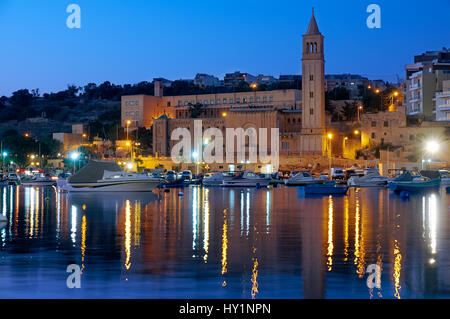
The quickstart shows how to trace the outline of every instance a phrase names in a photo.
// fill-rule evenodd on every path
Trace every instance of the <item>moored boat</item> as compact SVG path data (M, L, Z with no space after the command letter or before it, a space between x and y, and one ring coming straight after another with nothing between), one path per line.
M232 187L267 187L270 183L272 179L269 177L258 175L251 171L245 171L232 178L228 180L223 180L223 186Z
M156 187L162 183L162 179L150 177L144 174L125 172L116 164L112 162L98 161L91 161L74 175L68 179L66 183L60 182L60 190L71 192L146 192L151 191Z
M239 173L231 172L220 172L211 176L204 179L203 178L202 184L205 186L223 186L223 182L226 181L230 180L239 175Z
M351 176L347 182L348 186L357 187L374 187L387 186L388 183L390 179L386 177L380 175L378 172L373 171L368 173L368 174L361 177L357 176Z
M42 187L47 186L53 186L57 185L57 182L51 179L50 177L46 176L41 176L35 175L37 176L34 176L30 179L23 179L21 184L24 186Z
M347 194L349 187L347 186L337 186L336 182L332 181L327 183L321 184L311 184L304 186L298 187L298 193L300 194L323 195L332 195L334 194L339 195L343 195Z
M404 191L409 192L422 192L431 191L436 189L440 187L440 178L433 179L423 176L417 172L411 171L413 172L406 172L388 182L389 188L396 193L400 193Z
M327 180L314 177L308 172L304 171L300 171L290 178L286 180L285 181L285 185L290 186L303 186L311 184L322 184L326 182L329 178Z

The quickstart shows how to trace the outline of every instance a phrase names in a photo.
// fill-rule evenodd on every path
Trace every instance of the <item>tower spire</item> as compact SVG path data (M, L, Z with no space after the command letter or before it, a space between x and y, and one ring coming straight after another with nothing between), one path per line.
M308 29L306 34L320 34L319 28L318 28L316 20L314 14L314 6L312 9L312 16L309 24Z

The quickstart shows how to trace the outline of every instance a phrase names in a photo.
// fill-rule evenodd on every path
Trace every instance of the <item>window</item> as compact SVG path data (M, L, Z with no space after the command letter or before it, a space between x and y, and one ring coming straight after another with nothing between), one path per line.
M247 98L245 96L243 99L243 103L247 103Z
M208 105L208 100L205 99L203 103L204 105ZM213 104L212 102L211 104Z
M217 104L221 104L221 103L220 99L217 99Z
M254 101L253 97L250 97L250 103L254 102Z
M184 102L185 107L186 106L190 103L186 100Z
M211 99L210 102L211 105L215 104L214 103L214 99ZM218 104L220 104L219 102Z
M289 125L290 123L290 119L288 117L287 121Z
M282 149L286 150L289 149L289 142L282 142Z
M372 121L371 124L372 127L376 127L376 121Z
M240 98L236 98L236 103L240 103Z
M292 119L292 123L295 124L295 119L296 118Z
M273 102L273 96L270 96L270 102Z
M267 102L267 97L265 95L263 98L263 102Z
M230 104L234 103L233 102L233 98L230 98L229 101Z
M310 92L310 98L313 98L314 96L314 92Z
M310 75L310 81L313 81L314 80L314 76L312 75Z
M371 136L374 140L375 136L375 134L376 133L372 132Z
M314 109L312 108L310 108L310 115L314 115Z
M388 121L384 121L384 127L388 127L389 126L389 122Z
M256 97L256 102L260 102L260 97ZM448 101L450 101L449 99ZM450 104L450 103L449 102L449 104Z
M223 100L223 104L226 104L227 103L227 99L225 97Z
M171 102L169 100L167 103L168 108L169 107L171 106Z
M178 106L182 106L182 101L180 100L178 100Z

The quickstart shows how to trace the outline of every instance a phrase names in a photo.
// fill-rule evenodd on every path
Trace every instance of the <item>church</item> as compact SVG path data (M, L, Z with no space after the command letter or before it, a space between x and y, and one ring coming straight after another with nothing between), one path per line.
M279 150L280 158L285 158L288 167L295 167L302 163L304 158L309 158L308 163L317 162L319 158L325 159L329 153L326 127L331 124L331 117L325 113L324 37L320 32L313 12L306 32L302 38L303 55L302 60L302 90L290 89L285 90L259 91L179 96L164 96L161 83L155 83L155 96L122 96L122 125L153 127L153 154L158 157L170 157L172 147L178 142L170 140L172 131L178 128L187 128L190 132L194 132L194 119L190 115L190 106L199 103L205 106L201 115L196 118L202 120L202 129L219 128L225 133L226 128L256 128L279 129ZM220 164L209 169L227 170L227 164ZM244 168L258 170L264 166L258 165ZM271 152L270 138L267 152ZM241 169L242 163L236 163Z

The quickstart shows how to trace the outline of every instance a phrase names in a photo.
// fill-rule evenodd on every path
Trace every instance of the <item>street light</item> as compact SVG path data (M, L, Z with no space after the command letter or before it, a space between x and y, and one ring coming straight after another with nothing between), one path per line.
M425 164L424 155L424 151L428 152L429 154L434 155L434 153L438 152L440 147L439 143L436 141L432 140L425 143L425 147L423 151L422 152L422 169L424 169L424 162ZM427 161L430 163L431 162L431 158Z
M127 123L126 129L127 127L127 139L128 141L129 124L130 126L131 122L130 120L127 120L126 125Z
M363 110L363 106L361 104L358 108L358 121L361 121L360 116L360 112Z
M78 152L74 152L70 154L70 158L74 161L74 168L73 173L75 173L75 161L79 162L78 161L78 159L80 155Z
M327 137L329 141L329 176L331 179L331 169L332 163L331 164L332 149L331 151L333 135L332 133L328 133Z
M223 112L222 115L222 117L227 117L227 113L225 112Z

